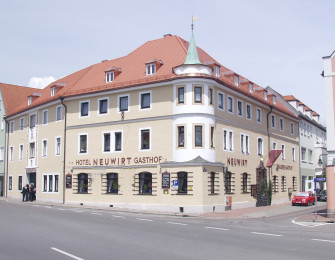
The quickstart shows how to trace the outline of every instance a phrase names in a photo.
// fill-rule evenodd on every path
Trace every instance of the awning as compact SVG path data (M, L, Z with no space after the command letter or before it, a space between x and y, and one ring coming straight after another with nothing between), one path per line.
M283 151L281 150L271 150L269 154L268 161L266 167L272 167L272 166L281 153Z

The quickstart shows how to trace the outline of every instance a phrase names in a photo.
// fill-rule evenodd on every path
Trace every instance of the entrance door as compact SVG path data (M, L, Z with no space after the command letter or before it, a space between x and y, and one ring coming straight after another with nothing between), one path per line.
M28 182L29 184L33 184L36 189L36 173L28 173Z

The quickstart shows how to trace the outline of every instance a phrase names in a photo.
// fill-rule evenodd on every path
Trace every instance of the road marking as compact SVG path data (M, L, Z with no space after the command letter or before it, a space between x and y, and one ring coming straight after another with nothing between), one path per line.
M204 227L207 229L221 230L226 231L230 229L221 228L213 227Z
M85 260L82 258L80 258L71 254L56 248L52 247L51 248L51 249L56 251L60 253L70 257L77 260Z
M63 211L67 209L57 208L58 210L62 210Z
M189 224L181 223L171 222L167 222L168 224L181 225L185 225L185 226Z
M90 213L93 215L101 215L103 214L92 212Z
M78 213L82 213L84 211L71 210L74 212Z
M315 239L311 239L311 240L324 242L328 242L335 243L335 241L331 240Z
M45 206L43 207L48 208L49 208L49 209L53 207Z
M33 205L31 206L37 207L41 206L39 205Z
M293 225L294 224L306 227L314 227L326 225L331 223L327 223L313 222L296 222L294 218L292 221Z
M112 217L119 218L126 218L124 216L112 215Z
M274 234L264 233L254 232L250 232L253 234L263 235L270 236L280 237L283 235Z
M150 221L148 222L153 221L153 220L148 219L136 218L137 220L144 221Z

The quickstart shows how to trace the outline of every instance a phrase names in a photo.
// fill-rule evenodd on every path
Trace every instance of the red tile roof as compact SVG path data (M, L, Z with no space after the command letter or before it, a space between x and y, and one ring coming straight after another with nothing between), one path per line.
M28 102L28 96L32 95L34 93L38 93L42 90L40 89L32 88L3 83L0 82L0 88L2 95L7 116L8 115L12 113L24 104L25 108L27 106Z
M167 81L191 76L187 75L178 75L174 74L172 68L184 64L186 57L189 43L178 36L167 35L163 38L147 42L126 56L112 60L108 60L95 64L58 80L49 85L41 91L41 96L35 99L30 106L25 103L15 109L11 114L12 115L36 106L56 100L61 96L65 97L115 89L132 87L140 85ZM206 75L191 75L195 77L209 78L224 84L228 87L234 90L250 97L292 116L294 116L284 105L279 102L275 105L271 102L264 99L263 93L257 93L257 91L250 93L248 88L242 86L238 87L235 86L232 78L228 75L224 76L222 72L229 72L230 70L219 63L202 49L197 47L199 58L202 64L215 64L220 65L220 78ZM162 61L161 65L157 70L155 75L146 76L146 63L149 61ZM109 83L105 83L105 72L114 67L118 68L122 71L116 75L113 82ZM66 84L63 88L58 88L55 97L50 97L50 88L58 83ZM240 82L249 82L247 79L234 72L233 73L239 76ZM253 82L255 89L264 89Z

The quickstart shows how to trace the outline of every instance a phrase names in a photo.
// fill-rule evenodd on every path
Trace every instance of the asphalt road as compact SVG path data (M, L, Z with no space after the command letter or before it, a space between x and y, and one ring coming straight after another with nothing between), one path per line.
M99 210L71 207L39 205L28 203L8 202L0 199L0 229L2 233L0 243L0 260L15 259L46 259L50 260L67 259L112 259L140 259L272 259L333 259L335 254L335 224L304 226L292 223L293 219L301 213L291 214L286 216L254 219L216 219L197 217L180 217L132 213L125 213L108 210Z

